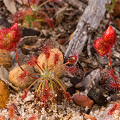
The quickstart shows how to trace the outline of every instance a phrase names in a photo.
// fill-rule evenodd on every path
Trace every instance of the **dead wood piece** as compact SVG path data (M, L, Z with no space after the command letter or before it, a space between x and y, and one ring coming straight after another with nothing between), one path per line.
M88 4L88 1L90 0L78 0L86 4Z
M73 34L68 47L65 53L65 57L67 58L74 54L79 55L80 55L83 49L88 38L89 35L89 39L91 34L91 33L97 29L101 21L102 20L106 10L105 7L105 3L106 5L107 0L89 0L88 6L86 8L78 23L77 27ZM90 52L89 53L90 55Z
M85 9L87 5L84 3L78 0L65 0L65 2L69 4L73 7L80 9L80 10Z
M88 39L87 46L88 55L91 59L92 55L90 50L91 48L91 43L90 45L91 41L91 35L88 35Z
M13 88L14 90L19 91L20 89L12 84L8 79L9 72L2 66L0 68L0 80L4 81L7 85Z
M57 26L59 23L60 25L60 23L62 20L63 19L65 10L68 8L68 5L65 5L65 6L61 8L57 11L55 15L56 21Z

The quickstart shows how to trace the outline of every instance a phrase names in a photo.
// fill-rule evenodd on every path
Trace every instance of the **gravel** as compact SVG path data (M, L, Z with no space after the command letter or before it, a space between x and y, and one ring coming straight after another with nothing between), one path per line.
M34 120L89 120L91 119L86 119L85 116L82 115L80 111L81 109L81 107L74 104L72 100L70 102L66 102L65 100L60 104L53 103L49 105L46 109L41 107L41 102L36 100L34 97L34 92L32 92L28 91L28 93L27 97L23 100L21 100L21 95L23 95L23 93L22 91L14 94L10 94L10 98L9 103L8 103L6 108L0 109L0 116L4 116L5 118L5 120L7 120L9 119L9 115L10 111L9 109L14 103L14 106L16 106L14 117L14 119L13 120L19 119L24 120L29 120L31 117L35 119L31 119ZM114 103L112 102L105 107L104 106L100 107L95 104L89 114L90 115L94 117L98 120L120 120L120 113L119 109L115 111L112 115L108 115L108 112Z

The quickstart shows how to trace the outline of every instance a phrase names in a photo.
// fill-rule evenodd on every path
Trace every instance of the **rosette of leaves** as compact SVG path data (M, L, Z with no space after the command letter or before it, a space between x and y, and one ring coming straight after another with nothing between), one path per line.
M32 59L32 60L27 62L29 66L34 66L35 70L36 70L40 77L35 80L28 88L24 90L25 94L22 97L23 100L27 95L28 89L30 89L30 87L36 83L37 83L37 86L35 91L35 95L43 104L41 105L45 106L48 102L48 101L55 102L57 97L59 93L59 91L63 91L65 99L68 101L71 99L70 95L67 91L66 93L66 88L62 81L59 78L63 73L66 64L70 63L68 62L64 64L63 63L63 56L62 52L58 49L57 48L51 49L50 47L46 47L42 50L44 51L38 56L38 58L37 60L34 56Z
M54 26L54 22L53 18L49 17L49 15L51 11L50 9L44 9L43 11L42 6L43 6L49 2L58 2L58 0L49 0L45 1L33 0L29 0L26 2L25 0L21 0L21 4L25 6L26 9L25 10L21 10L17 12L17 13L13 15L13 21L18 23L20 22L23 27L31 27L29 28L35 27L39 29L43 26L43 23L47 23L50 28L53 28Z
M66 92L66 88L65 86L59 78L63 73L65 65L64 63L63 65L63 56L62 52L58 49L57 48L51 49L49 47L45 47L47 48L44 48L42 53L39 56L37 60L37 65L35 67L36 71L39 72L40 76L41 76L36 90L36 96L40 98L40 102L41 100L44 104L45 105L47 103L48 99L51 100L55 99L57 92L58 94L59 89L62 89L64 93L66 99L69 100L70 100L70 97L69 93Z

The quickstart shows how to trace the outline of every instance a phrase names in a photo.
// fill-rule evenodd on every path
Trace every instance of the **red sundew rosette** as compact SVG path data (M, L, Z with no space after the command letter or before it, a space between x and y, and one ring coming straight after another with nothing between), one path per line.
M18 30L17 23L16 23L9 29L7 28L0 30L0 49L4 49L8 51L14 48L15 46L16 48L16 45L19 41L21 36L21 32Z
M105 44L109 44L111 47L115 44L116 40L116 34L110 25L105 32L103 36L104 42Z
M30 5L37 5L39 2L39 0L29 0Z
M22 11L19 11L15 14L13 16L13 21L18 23L19 21L24 19L25 15L25 12L21 10Z
M96 51L97 51L99 55L103 56L107 54L113 46L115 44L116 40L116 35L114 31L110 25L105 32L102 38L96 39L94 43L94 47Z
M73 64L77 61L78 57L78 56L74 54L68 58L68 62L69 64Z
M54 20L53 19L48 17L49 18L46 18L43 20L47 22L49 27L52 28L54 28Z
M102 56L106 55L109 51L111 47L111 46L108 45L110 44L106 44L105 45L104 40L103 38L98 38L100 39L96 39L94 43L94 47L96 51L97 51L100 56Z
M20 39L21 35L21 33L17 26L17 23L16 23L10 28L10 32L13 37L12 36L11 42L18 43Z
M0 32L0 49L4 49L7 45L7 43L8 39L5 39L9 31L9 29L7 28L5 29L1 29Z

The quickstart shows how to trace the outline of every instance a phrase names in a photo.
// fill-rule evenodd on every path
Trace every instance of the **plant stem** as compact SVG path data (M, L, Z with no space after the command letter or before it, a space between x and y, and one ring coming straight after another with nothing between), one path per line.
M38 96L39 93L42 85L42 82L40 82L36 91L38 92L36 92Z
M118 84L117 85L117 80L115 76L111 62L111 49L110 47L109 56L109 62L111 69L112 76L114 79L116 86L118 89L119 90L120 90Z
M109 15L110 16L107 24L106 27L108 27L110 23L112 18L112 14L110 12Z
M67 65L68 64L70 63L68 62L65 63L59 66L52 69L49 69L49 71L55 71L57 69L58 71L58 69L63 67Z
M43 73L44 73L43 69L41 67L37 62L36 64L38 67L42 72Z
M39 10L41 7L51 1L52 0L48 0L39 5L37 9Z
M62 82L59 82L61 81L54 77L51 78L61 87L64 92L66 92L66 88Z
M52 80L50 78L50 88L52 92L53 96L55 94L53 84Z
M14 52L15 50L15 57L18 64L18 65L23 72L25 72L25 71L20 65L19 61L18 60L17 53L17 49L16 46ZM32 76L28 73L27 75L34 79L39 79L37 78Z
M19 61L18 60L17 53L17 49L16 46L14 52L15 50L15 57L18 65L23 72L24 70L20 65Z
M27 88L29 90L37 81L41 79L41 77L37 79Z

